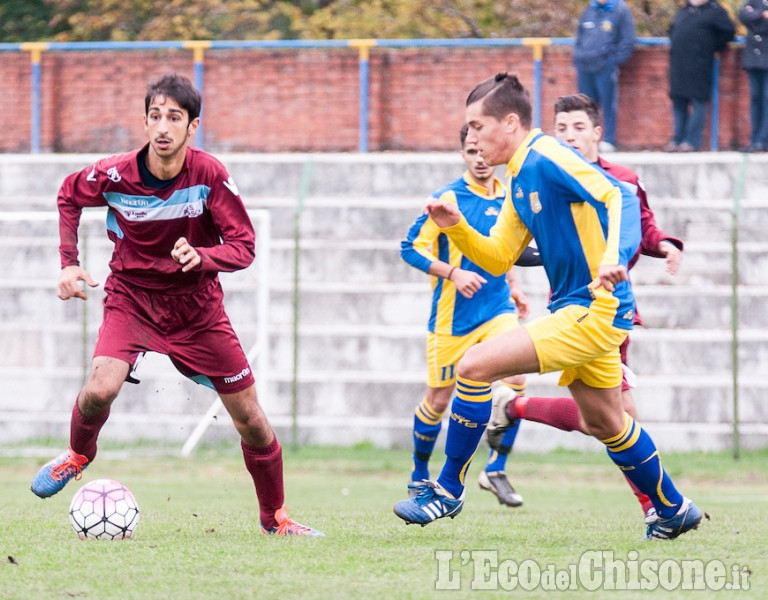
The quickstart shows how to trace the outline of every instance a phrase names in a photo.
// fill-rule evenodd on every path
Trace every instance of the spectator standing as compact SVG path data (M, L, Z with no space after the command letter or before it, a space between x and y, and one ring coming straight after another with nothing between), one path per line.
M670 28L669 94L672 101L674 125L673 139L664 147L664 151L681 152L699 151L701 145L708 101L711 97L715 53L722 51L734 37L736 26L723 7L714 0L687 0L686 4L677 13Z
M600 145L600 152L610 152L615 150L618 101L618 85L619 67L629 59L634 49L635 31L632 13L623 0L591 0L580 16L574 45L573 58L577 73L578 91L591 97L602 108L604 123L604 135Z
M751 129L750 142L745 151L750 152L764 152L768 147L768 0L747 0L739 12L739 19L747 28L746 43L742 60L742 67L748 72L750 91L750 115Z

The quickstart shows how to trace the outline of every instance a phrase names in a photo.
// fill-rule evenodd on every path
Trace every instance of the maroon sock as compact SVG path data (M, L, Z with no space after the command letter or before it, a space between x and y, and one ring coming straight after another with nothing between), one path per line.
M581 431L579 419L580 413L576 402L570 397L551 398L539 397L528 397L523 411L518 409L521 418L549 425L565 431Z
M111 410L108 408L103 412L91 417L85 417L81 412L76 401L72 411L70 427L70 447L73 451L86 457L90 463L95 457L97 452L97 441L99 433L109 416Z
M627 482L635 495L637 499L640 503L643 510L644 514L647 514L648 510L654 506L649 496L640 491L636 486L629 478L625 472L624 474Z
M276 437L270 444L262 448L253 447L240 440L246 467L253 479L260 509L260 518L262 526L268 530L276 526L275 512L284 505L284 491L282 449Z

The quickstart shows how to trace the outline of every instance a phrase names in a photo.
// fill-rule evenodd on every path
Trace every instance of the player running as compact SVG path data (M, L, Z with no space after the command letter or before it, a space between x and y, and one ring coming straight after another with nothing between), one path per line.
M413 435L414 450L410 489L415 489L421 481L429 479L428 464L441 429L443 417L452 397L456 379L456 364L467 349L476 343L518 326L518 315L524 319L528 313L528 300L518 286L512 268L504 275L494 276L465 258L450 240L427 215L422 214L413 223L401 245L401 257L407 264L430 275L433 293L428 328L426 359L428 367L426 395L415 409ZM468 128L465 124L460 131L461 155L467 169L463 176L436 191L432 197L454 203L470 223L481 232L487 233L495 223L502 206L505 193L504 185L495 175L495 169L487 165L476 147L466 144ZM505 472L505 464L518 430L519 422L503 432L478 480L481 487L495 494L500 503L513 507L522 505L523 499L509 482ZM519 375L500 381L493 393L508 399L525 393L525 375Z
M223 293L217 273L245 269L254 259L254 231L237 187L221 163L209 154L188 145L199 124L201 96L188 79L171 73L149 84L145 98L144 126L149 142L138 150L104 159L65 178L59 192L61 272L58 287L58 297L87 299L80 282L92 287L98 285L78 262L78 225L83 207L107 206L107 236L115 243L105 287L104 313L88 377L72 409L69 449L41 468L30 489L42 499L54 495L91 464L97 454L97 438L124 381L139 383L133 376L136 363L145 352L153 351L168 355L176 368L184 375L217 391L239 434L246 467L253 479L259 504L262 533L280 535L322 536L320 532L289 519L284 504L282 449L257 399L252 371L223 307Z
M437 480L424 482L415 497L398 502L393 511L408 523L427 524L439 518L454 517L463 509L465 489L462 480L492 413L491 382L503 377L533 372L563 371L560 383L568 386L592 435L604 444L611 459L653 503L658 517L646 526L647 539L673 538L699 525L703 513L679 492L661 464L659 453L649 435L622 409L621 390L622 373L619 347L633 326L634 300L628 278L628 264L640 243L640 210L636 194L571 150L531 126L531 106L528 94L516 77L501 73L480 83L466 99L466 121L469 126L468 142L475 144L489 165L507 164L508 194L497 222L487 237L470 227L454 205L435 199L425 207L430 216L469 259L496 275L508 270L531 239L535 239L551 288L550 314L471 347L458 362L456 397L453 402L446 447L447 460ZM493 406L497 418L500 404Z
M637 174L631 168L610 163L597 154L602 131L598 109L595 101L583 94L575 94L559 98L555 105L555 137L579 151L586 159L632 187L640 200L642 239L640 246L628 265L629 270L635 265L641 254L658 258L665 258L668 272L673 275L678 271L682 258L683 242L661 230L656 224L655 217L648 203L646 192ZM573 398L520 397L507 404L503 411L513 428L520 419L539 422L567 431L580 431L588 435L589 431ZM620 347L620 352L624 374L622 382L622 400L624 409L634 419L638 418L631 390L634 385L634 376L627 365L628 336ZM503 445L507 423L490 422L488 429L488 439L491 447ZM655 519L656 513L650 498L638 490L628 477L626 477L648 519ZM634 325L643 325L635 304Z

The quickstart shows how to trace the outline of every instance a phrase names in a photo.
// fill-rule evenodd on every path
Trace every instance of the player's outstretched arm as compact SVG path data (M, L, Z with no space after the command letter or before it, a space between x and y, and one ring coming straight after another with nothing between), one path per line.
M58 285L58 297L63 300L74 297L86 300L87 295L80 282L84 282L91 287L96 287L100 284L93 280L87 271L78 265L72 265L63 268L60 274Z

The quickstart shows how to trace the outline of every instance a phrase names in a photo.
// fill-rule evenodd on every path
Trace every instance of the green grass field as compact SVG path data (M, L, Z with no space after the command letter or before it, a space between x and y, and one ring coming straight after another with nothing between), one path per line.
M28 486L43 458L0 458L0 599L48 599L336 599L507 598L514 594L535 599L563 592L544 590L556 586L575 588L564 597L646 598L649 591L610 591L605 560L612 558L631 572L658 574L656 596L711 598L713 591L679 589L687 585L749 584L750 591L730 592L741 597L768 598L768 451L745 453L738 462L725 454L666 454L665 465L680 487L709 515L699 529L671 542L643 542L642 512L620 474L602 453L563 452L514 455L507 470L526 503L521 509L507 509L476 485L477 470L484 460L477 459L470 470L466 508L455 520L441 520L424 528L404 525L392 512L393 504L404 497L410 454L367 447L285 449L287 502L292 516L327 533L324 539L274 538L260 535L254 492L237 447L203 448L194 459L154 456L140 448L129 462L104 443L102 454L84 474L83 482L105 476L122 481L135 493L142 513L133 539L113 542L79 540L69 525L67 509L79 483L72 483L58 495L43 502L32 495ZM534 590L525 593L520 586L533 587L536 572L544 575ZM582 571L591 560L599 569ZM706 582L694 567L706 568ZM676 589L671 589L678 574L683 579ZM560 570L560 582L550 576Z

